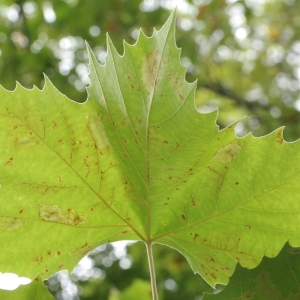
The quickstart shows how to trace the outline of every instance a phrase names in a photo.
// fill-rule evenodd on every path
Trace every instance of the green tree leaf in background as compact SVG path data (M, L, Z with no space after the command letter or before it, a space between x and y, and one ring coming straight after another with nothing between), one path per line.
M43 283L42 279L38 275L31 283L24 286L21 286L17 289L12 291L2 290L0 288L0 299L11 300L21 300L19 299L26 300L52 300L54 299L52 295L51 295Z
M117 291L112 291L110 295L109 300L137 300L141 299L150 300L152 299L151 294L151 286L149 282L138 279L133 281L133 282L128 288L124 290L122 294L121 294Z
M174 12L162 29L148 38L142 32L135 46L124 44L124 55L120 57L108 37L108 54L105 66L100 66L90 50L90 83L88 100L82 104L71 101L57 91L47 78L44 90L26 90L19 85L13 93L0 89L0 142L2 146L0 161L0 235L2 246L0 257L1 272L11 271L33 279L39 272L44 280L60 269L71 270L82 256L97 246L108 242L127 239L144 241L150 250L155 242L173 247L186 257L194 271L198 273L212 286L218 283L227 284L238 262L244 267L253 268L259 264L263 256L274 257L288 240L292 246L299 246L299 143L286 143L282 137L282 128L262 138L255 138L250 134L242 138L236 137L233 124L220 132L215 123L216 113L201 114L196 111L194 101L196 83L185 82L185 68L179 63L180 50L176 47L174 29L175 18Z
M292 248L288 245L286 245L275 259L264 258L259 266L251 271L238 266L228 285L220 294L214 295L205 295L203 300L228 300L241 299L262 300L266 299L279 300L296 300L300 298L300 283L299 285L300 261L299 248Z

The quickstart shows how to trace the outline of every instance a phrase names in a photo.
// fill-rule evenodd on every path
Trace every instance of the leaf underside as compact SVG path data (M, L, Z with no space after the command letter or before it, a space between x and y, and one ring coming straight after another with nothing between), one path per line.
M268 258L264 258L259 266L252 270L245 269L238 265L234 274L231 278L229 283L220 294L213 295L205 295L203 300L266 300L270 299L275 300L298 300L300 297L300 286L299 282L300 274L300 248L293 248L288 245L286 245L278 255L277 257L272 259Z
M2 243L0 258L1 272L13 272L32 278L39 272L44 279L60 269L71 270L84 255L98 245L117 240L141 240L147 243L161 243L180 251L188 260L193 270L198 273L212 286L218 283L227 284L238 262L244 267L252 268L258 265L263 256L274 257L288 240L292 246L300 246L299 231L300 218L299 143L288 143L283 140L281 128L262 138L255 138L250 134L242 138L236 136L233 125L219 131L215 122L217 113L201 114L197 112L194 102L196 83L186 83L185 78L186 69L180 64L180 51L175 44L175 12L161 29L148 38L141 32L136 45L124 44L124 55L120 57L108 37L108 53L105 66L101 66L89 48L90 84L88 88L88 100L82 104L71 101L55 89L47 77L43 90L27 90L18 85L13 93L0 88L0 142L2 149L0 160L0 236Z

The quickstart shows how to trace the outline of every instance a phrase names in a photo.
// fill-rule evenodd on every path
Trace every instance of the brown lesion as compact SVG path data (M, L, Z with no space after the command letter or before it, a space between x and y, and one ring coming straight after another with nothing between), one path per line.
M71 189L78 188L78 186L66 186L62 184L63 181L60 175L57 178L57 180L59 184L57 185L50 185L45 182L40 183L22 182L21 184L25 187L29 189L34 189L42 195L43 195L50 192L57 192L57 190L64 189Z
M194 237L193 240L195 241L199 236L200 235L196 233L195 235L194 233Z
M159 50L160 49L155 49L152 53L148 53L145 58L142 66L143 82L145 86L149 93L153 89L156 83L156 75L158 72L161 56Z
M13 217L0 217L0 228L1 228L7 231L12 231L18 229L23 226L25 225L25 221L19 218Z
M83 249L88 247L89 248L90 247L88 243L84 243L80 248Z
M237 142L239 141L233 141L233 142L222 147L217 151L214 157L215 157L215 159L222 163L228 163L234 160L241 151L241 145Z
M275 139L277 143L281 145L284 141L283 136L283 130L281 130L283 129L279 130L277 134Z
M33 261L39 264L43 262L44 261L44 257L42 256L37 256L33 258Z
M86 218L82 215L78 214L74 209L70 208L68 208L67 213L63 214L60 208L56 205L47 205L43 203L39 203L39 215L41 220L49 222L66 224L71 225L75 225L82 224L86 222Z
M56 121L52 121L52 127L53 129L57 129L58 127L58 125Z
M12 166L14 161L14 158L12 157L3 165L8 166Z
M179 86L180 82L179 78L177 75L172 82L174 88L177 88Z
M191 204L194 206L196 206L196 199L197 198L193 197L191 199Z
M183 100L185 99L183 95L180 93L178 95L180 100L184 101Z

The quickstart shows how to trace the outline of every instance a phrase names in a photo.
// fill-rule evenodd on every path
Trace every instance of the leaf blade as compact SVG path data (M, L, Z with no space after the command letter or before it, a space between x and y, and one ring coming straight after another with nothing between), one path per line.
M99 124L88 116L96 114L93 108L73 102L61 95L47 79L43 92L36 89L26 90L19 86L13 93L1 89L1 144L4 145L0 161L1 200L9 204L0 208L0 227L3 244L1 259L1 267L4 272L13 271L21 275L32 278L39 272L45 277L54 272L64 268L70 270L79 261L82 256L100 243L122 239L137 239L126 220L128 216L120 217L120 210L124 209L124 187L119 183L124 181L124 177L116 167L117 163L112 153L102 154L92 133ZM111 202L112 194L122 200L123 206ZM16 257L23 257L22 262L17 262Z
M180 51L175 47L174 30L174 15L172 15L163 28L148 38L141 33L135 47L125 46L124 56L118 55L115 50L108 52L107 63L103 68L109 69L112 63L119 77L126 78L126 61L136 53L136 60L132 63L137 78L141 78L134 96L122 99L123 103L127 102L127 108L133 101L143 112L141 123L146 124L145 134L145 155L132 152L132 157L128 160L120 149L127 146L114 144L114 134L109 134L113 147L131 178L131 182L142 190L144 185L138 183L132 175L135 171L128 165L131 158L141 162L145 167L143 174L148 174L146 178L146 191L140 193L147 202L146 231L146 240L164 244L175 248L186 256L195 272L199 273L212 285L219 283L227 284L229 276L233 273L236 263L240 262L244 266L252 268L259 264L263 256L275 256L287 240L297 241L297 214L290 211L286 207L295 203L294 192L288 192L290 181L297 181L299 167L291 162L287 163L289 171L282 174L281 164L286 156L298 161L299 145L287 143L282 139L282 128L263 138L254 138L251 134L239 139L234 132L234 124L219 132L215 123L216 113L205 115L200 114L196 111L194 103L195 84L189 84L184 80L185 69L180 65L179 58ZM118 80L118 85L124 87L124 96L131 94L125 88L131 85L127 82ZM294 221L282 223L289 212ZM149 110L142 102L136 99L149 99ZM288 196L288 202L283 205L278 197ZM129 130L123 129L130 141ZM278 193L273 204L274 193ZM111 101L108 93L106 102ZM173 63L167 64L171 57ZM111 82L110 89L115 90ZM92 69L91 74L97 72Z

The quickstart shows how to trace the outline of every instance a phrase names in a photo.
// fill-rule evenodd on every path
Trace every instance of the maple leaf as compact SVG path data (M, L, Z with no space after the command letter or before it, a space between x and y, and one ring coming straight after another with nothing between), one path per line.
M264 256L274 257L288 240L292 246L299 246L300 203L299 182L299 143L288 143L283 140L281 128L262 138L255 138L250 134L242 138L236 136L233 125L219 131L215 121L217 113L201 114L197 112L194 101L196 83L185 82L185 69L180 63L180 52L175 43L175 12L161 29L148 38L141 32L136 45L124 44L124 56L118 54L109 38L106 64L102 67L89 49L90 81L87 101L82 104L71 101L57 90L46 77L43 90L27 90L18 85L13 93L0 88L0 142L2 146L0 158L0 236L2 243L0 258L0 267L3 272L13 272L32 278L39 272L43 279L62 269L71 270L85 254L101 244L119 240L143 240L150 251L153 244L160 243L176 249L186 257L194 271L198 273L212 286L218 283L227 284L238 262L249 269L257 266Z

